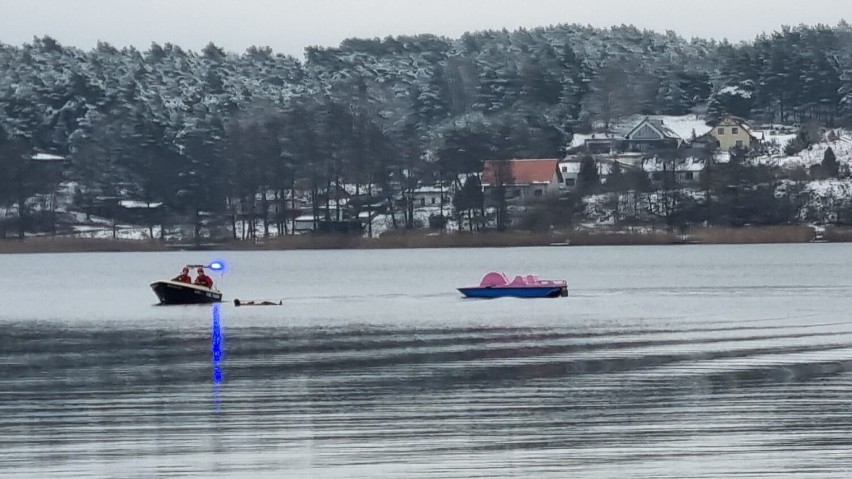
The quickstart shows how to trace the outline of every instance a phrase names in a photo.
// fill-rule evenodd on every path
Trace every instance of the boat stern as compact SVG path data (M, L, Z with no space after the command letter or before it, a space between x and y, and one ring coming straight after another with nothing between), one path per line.
M200 286L181 283L170 281L158 281L150 284L150 286L159 300L161 304L169 305L192 304L206 304L210 303L221 302L223 297L221 291L210 289Z

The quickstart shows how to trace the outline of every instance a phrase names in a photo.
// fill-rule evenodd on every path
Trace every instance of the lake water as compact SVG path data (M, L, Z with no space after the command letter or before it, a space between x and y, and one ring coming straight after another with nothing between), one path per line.
M435 250L0 255L0 476L7 478L294 477L367 478L622 477L689 478L712 477L852 477L852 245L811 244L743 246L585 247ZM216 281L227 298L283 300L282 307L159 306L147 283L175 275L183 263L225 259L230 270ZM569 280L569 298L537 300L463 300L454 288L476 283L489 270Z

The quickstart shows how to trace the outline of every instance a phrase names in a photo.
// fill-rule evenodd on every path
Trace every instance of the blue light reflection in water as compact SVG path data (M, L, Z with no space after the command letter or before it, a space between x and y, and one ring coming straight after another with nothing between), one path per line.
M220 386L224 380L223 365L225 354L224 345L225 347L225 340L224 333L221 322L221 305L217 303L212 306L211 343L212 376L213 382L213 398L217 413L221 407Z

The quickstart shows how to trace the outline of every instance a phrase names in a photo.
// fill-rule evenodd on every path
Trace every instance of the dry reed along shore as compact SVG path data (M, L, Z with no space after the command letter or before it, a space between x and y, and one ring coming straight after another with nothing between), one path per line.
M343 249L440 248L503 247L561 245L579 246L610 245L718 244L803 243L817 240L831 242L852 242L852 227L830 227L818 238L813 228L806 226L767 226L760 227L725 228L709 227L691 228L684 232L613 230L579 230L562 233L510 232L431 234L420 232L404 232L388 234L372 239L349 236L322 235L303 235L261 239L256 242L244 241L226 241L203 245L206 249L229 250ZM172 244L154 240L120 240L59 237L39 237L22 240L14 239L0 240L0 253L128 252L151 251L164 251L180 249L203 249L192 244Z

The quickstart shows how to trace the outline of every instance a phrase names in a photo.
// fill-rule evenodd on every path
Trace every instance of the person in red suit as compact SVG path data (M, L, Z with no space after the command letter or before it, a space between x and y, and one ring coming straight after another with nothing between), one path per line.
M212 289L213 285L213 279L206 275L203 268L197 268L197 275L194 282L195 285L203 286Z
M179 275L172 279L172 281L190 284L192 283L192 280L189 274L189 269L188 267L184 267Z

